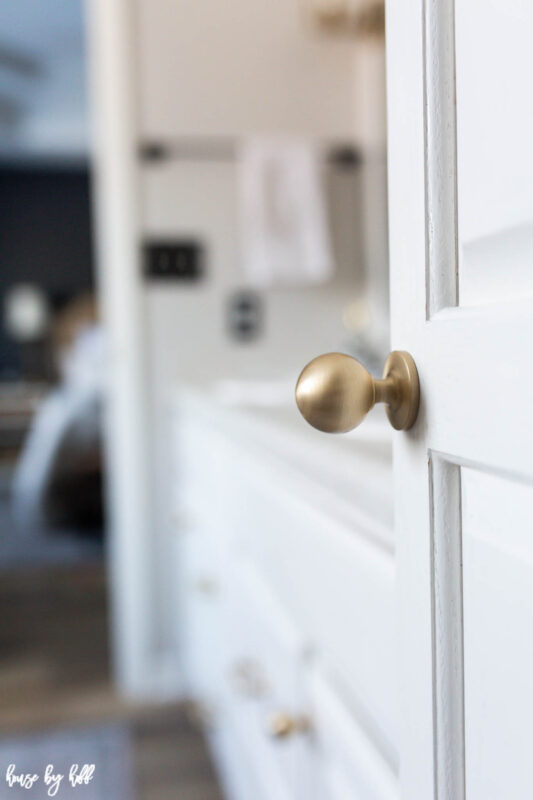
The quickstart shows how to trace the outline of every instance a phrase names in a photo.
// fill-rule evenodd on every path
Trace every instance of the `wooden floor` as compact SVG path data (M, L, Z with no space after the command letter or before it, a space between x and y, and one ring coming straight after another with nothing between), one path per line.
M33 568L0 575L0 737L70 725L86 725L108 721L124 720L132 730L137 796L131 800L222 800L201 734L190 724L182 705L144 706L126 703L115 694L110 683L104 571L100 563L88 566L53 568Z

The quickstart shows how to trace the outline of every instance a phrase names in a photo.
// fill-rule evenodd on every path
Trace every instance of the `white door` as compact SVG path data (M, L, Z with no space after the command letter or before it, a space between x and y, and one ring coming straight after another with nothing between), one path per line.
M390 0L387 10L392 346L410 351L419 369L422 403L415 428L395 435L395 516L397 530L402 683L401 789L404 800L530 800L533 796L533 274L533 2L525 0Z

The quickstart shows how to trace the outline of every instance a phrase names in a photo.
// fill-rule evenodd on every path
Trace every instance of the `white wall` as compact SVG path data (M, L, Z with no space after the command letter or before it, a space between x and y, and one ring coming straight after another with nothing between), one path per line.
M156 282L147 285L147 309L150 323L154 378L166 380L194 378L208 380L231 374L255 376L288 372L297 368L303 358L326 345L339 347L345 333L342 324L342 309L356 294L361 281L363 252L362 209L362 171L358 168L346 171L333 166L328 169L328 201L337 269L333 279L328 285L289 289L271 289L261 293L265 316L258 340L237 343L227 333L227 307L230 294L246 285L238 234L239 220L235 164L178 161L145 168L142 181L144 201L143 230L146 237L193 237L205 246L205 278L194 283Z
M88 0L99 19L97 37L111 38L105 19L115 22L110 7L120 8L123 15L129 14L135 34L130 37L128 24L112 35L129 38L130 86L124 82L99 89L120 105L124 91L134 107L127 138L108 149L104 165L119 159L131 173L107 209L124 235L117 264L107 259L107 268L113 271L128 258L130 279L138 288L133 307L141 313L142 340L138 351L145 354L144 384L149 406L140 437L149 436L144 475L149 475L149 511L137 528L144 526L144 542L132 562L138 563L141 549L151 575L149 591L142 595L150 600L148 628L142 635L160 663L173 663L176 610L172 603L171 544L171 483L169 457L170 397L179 380L231 376L296 375L305 362L319 352L343 347L345 335L341 320L343 307L361 292L365 244L361 226L369 222L362 189L366 171L354 174L329 172L328 195L339 267L336 277L327 287L287 291L273 290L266 293L264 334L256 343L236 343L227 338L225 316L228 293L244 284L237 237L238 209L234 163L174 159L157 163L129 163L137 144L143 139L172 140L199 135L211 138L289 132L326 140L352 140L377 156L383 139L379 118L371 118L358 86L359 74L370 95L381 79L376 65L363 58L368 73L357 60L357 43L347 38L323 37L310 27L299 0L236 0L223 4L216 0L137 0L135 5L122 0ZM146 236L193 235L206 243L208 261L206 280L195 285L139 284L138 246ZM128 187L135 195L134 219L123 225L121 203L133 208L124 194ZM376 241L386 241L385 220L373 224ZM130 317L120 335L129 330Z
M139 74L141 96L140 125L143 134L152 137L184 135L240 135L251 133L282 131L327 137L354 135L354 115L357 104L352 83L354 45L352 39L322 36L309 23L303 0L232 0L224 3L219 0L138 0Z

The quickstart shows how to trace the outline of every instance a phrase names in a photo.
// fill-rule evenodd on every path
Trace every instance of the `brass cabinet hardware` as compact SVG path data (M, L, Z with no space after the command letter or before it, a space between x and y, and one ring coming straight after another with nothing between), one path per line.
M285 739L297 733L306 733L310 728L310 722L308 718L304 716L294 716L284 711L275 711L267 717L266 725L267 733L274 738L279 739Z
M362 364L353 357L338 353L329 353L313 359L301 372L296 387L296 402L301 413L308 423L320 431L331 433L347 432L358 426L377 402L385 402L387 415L392 426L397 430L408 430L415 422L419 406L419 381L416 366L410 354L404 351L392 351L386 361L382 379L374 379Z
M385 5L384 0L365 0L355 3L350 3L345 0L313 0L311 8L312 19L318 27L328 33L335 34L353 35L359 37L383 39L385 32Z

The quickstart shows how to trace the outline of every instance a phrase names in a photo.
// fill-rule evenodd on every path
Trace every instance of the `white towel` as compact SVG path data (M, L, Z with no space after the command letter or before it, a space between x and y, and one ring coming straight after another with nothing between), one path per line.
M319 146L295 139L252 139L243 142L240 148L239 169L239 192L242 251L245 274L250 285L257 287L310 285L324 283L332 277L334 269L323 181L323 154Z

